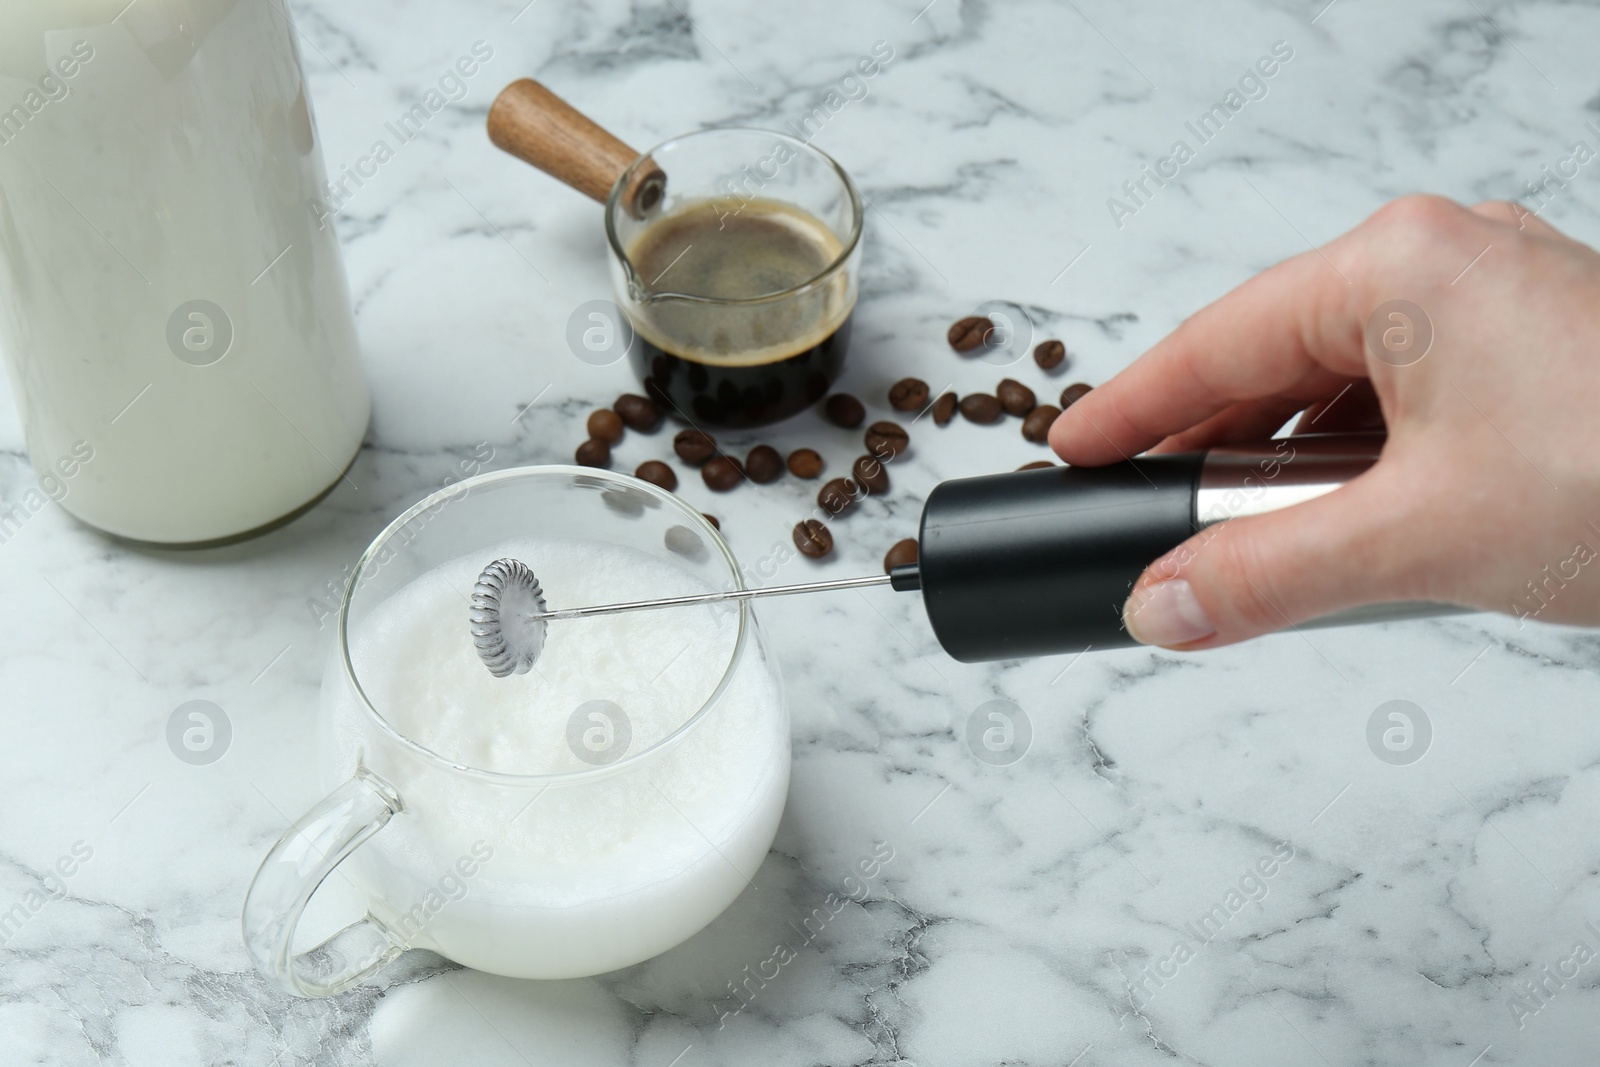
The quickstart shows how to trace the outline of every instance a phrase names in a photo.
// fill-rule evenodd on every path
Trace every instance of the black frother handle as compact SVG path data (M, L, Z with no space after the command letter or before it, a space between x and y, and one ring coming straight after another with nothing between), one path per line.
M1121 609L1136 579L1150 563L1197 532L1196 500L1204 452L1146 457L1097 468L1057 467L946 481L932 491L923 510L916 575L936 638L953 658L966 662L1027 657L1133 645L1121 622ZM896 575L895 588L916 588L912 574Z

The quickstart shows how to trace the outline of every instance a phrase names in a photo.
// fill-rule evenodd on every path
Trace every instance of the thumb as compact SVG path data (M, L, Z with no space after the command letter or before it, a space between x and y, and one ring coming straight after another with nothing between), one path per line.
M1360 604L1409 599L1424 587L1422 538L1407 533L1408 498L1379 465L1322 497L1269 513L1227 520L1203 530L1146 568L1122 609L1125 628L1140 643L1187 650L1227 645Z

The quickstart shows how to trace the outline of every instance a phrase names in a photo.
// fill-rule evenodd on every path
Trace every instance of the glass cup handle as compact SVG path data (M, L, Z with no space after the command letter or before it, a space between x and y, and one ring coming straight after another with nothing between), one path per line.
M293 954L295 930L312 896L326 877L354 850L383 827L395 813L405 810L397 790L369 771L362 769L318 803L280 837L260 866L247 893L241 922L246 948L258 971L289 993L310 997L328 996L343 991L372 975L400 954L407 947L370 913L304 953Z

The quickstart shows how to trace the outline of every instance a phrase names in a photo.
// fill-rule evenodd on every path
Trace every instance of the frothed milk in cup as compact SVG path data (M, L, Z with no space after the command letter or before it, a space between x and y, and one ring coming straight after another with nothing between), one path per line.
M461 557L418 576L373 608L348 635L353 672L370 703L394 731L447 761L476 771L444 773L427 759L387 764L379 771L400 796L405 809L340 867L373 897L372 915L408 944L432 949L468 966L517 977L559 978L601 973L657 955L701 929L741 893L762 862L782 811L788 784L789 743L779 684L757 641L740 642L740 610L726 605L555 621L532 673L495 679L475 654L468 623L468 600L478 573L490 559L511 555L531 565L553 607L713 591L702 579L629 547L573 541L507 543ZM324 770L330 787L347 778L373 748L379 726L338 672L330 672ZM588 775L574 785L552 778L548 787L464 788L461 779L478 771L507 775ZM711 698L727 683L703 718L676 734Z

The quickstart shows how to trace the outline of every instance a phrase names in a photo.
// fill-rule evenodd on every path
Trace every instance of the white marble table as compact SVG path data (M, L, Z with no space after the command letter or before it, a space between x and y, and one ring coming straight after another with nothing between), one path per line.
M1196 307L1273 262L1338 234L1392 196L1426 188L1467 201L1515 195L1594 133L1597 8L1554 3L1227 0L1210 5L887 0L825 6L799 3L317 0L295 4L329 171L353 162L457 57L482 40L494 55L467 91L339 207L376 414L350 485L291 527L241 547L186 555L127 550L46 507L0 550L0 909L42 889L46 870L80 850L64 889L0 947L0 1064L893 1064L1560 1064L1593 1062L1599 964L1574 961L1575 945L1600 953L1599 637L1482 615L1281 637L1202 656L1134 651L967 667L939 652L915 599L884 592L772 603L761 615L781 647L794 720L794 778L779 838L752 891L690 943L652 962L591 980L539 984L494 978L413 953L375 983L330 1001L291 1000L268 988L245 961L237 923L244 888L270 841L319 794L309 757L326 630L309 607L378 528L487 445L491 467L566 460L588 411L630 385L625 366L588 367L563 342L569 311L608 292L598 208L491 148L482 132L486 105L503 82L535 73L638 145L708 124L783 126L810 110L877 40L896 57L817 137L852 172L871 203L855 353L844 386L871 400L905 372L965 391L993 386L996 369L955 359L940 340L947 322L989 298L1018 301L1076 356L1068 374L1033 384L1104 380ZM871 570L939 478L1012 468L1040 454L1016 429L917 427L914 451L894 467L895 493L841 522L834 561L788 564L784 578ZM879 841L896 852L863 904L845 910L735 1017L729 989ZM747 560L783 541L813 489L792 480L723 497L688 486ZM978 762L964 740L968 714L996 696L1025 708L1035 735L1023 759L1003 768ZM209 767L180 763L163 736L172 709L193 698L220 704L234 724L229 752ZM1414 701L1433 725L1425 758L1396 767L1368 749L1367 719L1389 699ZM1281 40L1293 55L1207 144L1186 130ZM1600 240L1592 168L1553 197L1545 216L1583 239ZM13 501L34 484L10 402L0 404L0 500ZM746 441L823 445L835 466L855 454L849 437L807 414ZM1174 180L1136 203L1120 190L1184 138L1195 151ZM619 451L626 467L665 450L666 438L632 438Z

